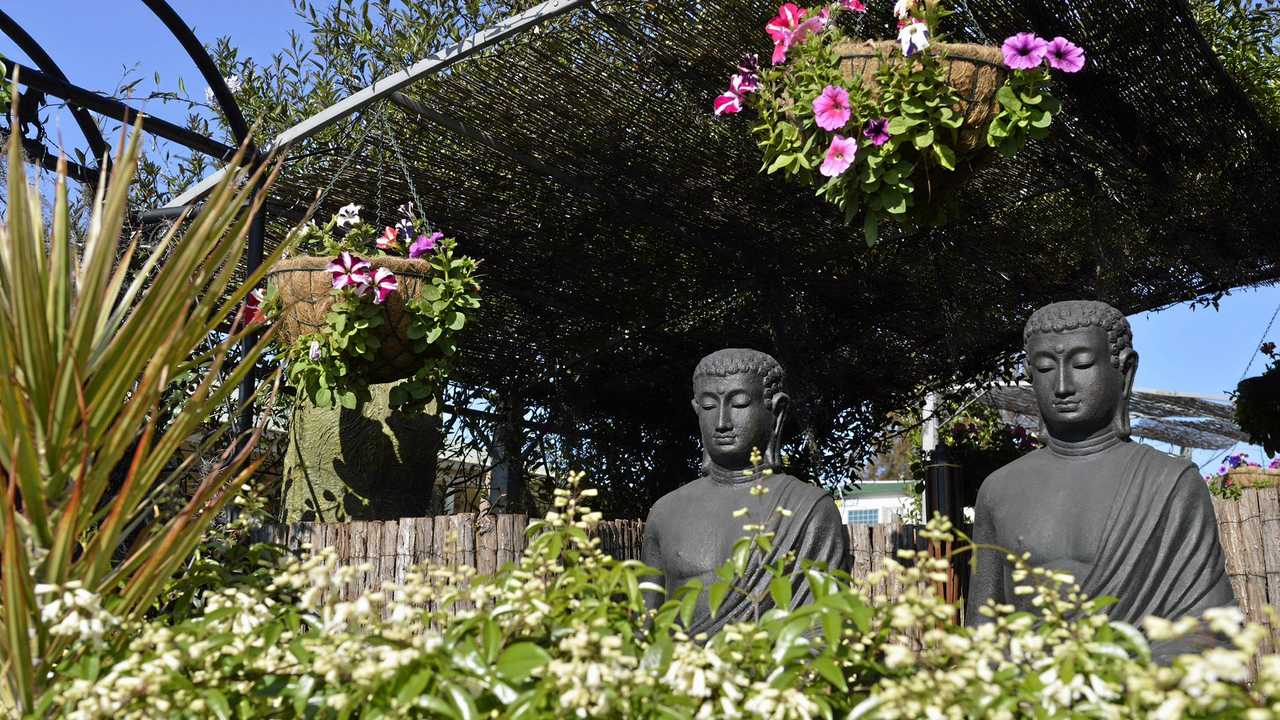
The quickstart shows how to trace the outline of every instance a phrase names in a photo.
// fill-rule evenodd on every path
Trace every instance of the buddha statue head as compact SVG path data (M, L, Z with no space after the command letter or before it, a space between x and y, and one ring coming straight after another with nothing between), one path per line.
M1132 347L1132 331L1123 313L1105 303L1094 301L1064 301L1042 307L1031 316L1025 327L1026 372L1031 380L1044 426L1051 438L1063 442L1079 442L1113 434L1123 440L1130 436L1128 408L1139 357Z
M753 447L761 450L765 467L779 467L781 434L789 398L782 390L784 371L774 357L760 351L734 348L720 350L703 358L694 370L692 406L698 418L703 446L703 471L710 472L713 467L734 471L750 468Z

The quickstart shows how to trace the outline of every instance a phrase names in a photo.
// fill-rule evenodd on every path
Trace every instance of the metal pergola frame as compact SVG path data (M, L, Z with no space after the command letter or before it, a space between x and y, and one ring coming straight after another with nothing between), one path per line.
M190 28L165 0L141 0L175 37L199 69L227 121L237 144L246 147L250 164L260 164L268 155L286 150L292 143L306 138L384 98L396 101L402 89L425 77L445 69L474 54L578 8L590 6L591 0L548 0L428 56L406 68L378 80L320 112L283 131L261 150L253 146L244 116L218 68ZM33 68L10 62L20 85L66 101L95 158L96 169L68 161L68 176L87 185L95 185L102 172L110 167L109 149L90 113L95 113L126 123L140 121L143 130L226 163L237 152L234 147L140 111L123 102L71 83L42 46L5 12L0 9L0 31L12 39L37 66ZM175 218L198 201L227 174L225 165L183 192L166 205L140 214L142 222L159 222ZM246 258L248 273L258 269L264 256L265 206L251 225ZM56 170L59 154L36 141L26 148L33 161L48 169ZM251 371L241 384L240 398L249 398L258 380ZM252 411L247 405L238 421L238 430L245 431L252 425ZM246 349L255 338L244 339Z

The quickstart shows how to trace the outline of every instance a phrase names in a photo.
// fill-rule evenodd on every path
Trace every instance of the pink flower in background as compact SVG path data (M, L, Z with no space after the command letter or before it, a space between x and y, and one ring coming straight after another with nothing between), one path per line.
M1032 33L1025 32L1011 36L1005 40L1001 48L1004 56L1005 63L1009 68L1017 70L1028 70L1037 68L1044 61L1049 46L1048 42Z
M865 13L866 9L865 4L860 0L840 0L840 6L847 10Z
M766 25L766 31L774 42L774 50L771 60L774 65L785 62L787 52L793 44L800 42L811 32L818 32L825 28L829 18L829 9L824 8L821 13L806 20L803 19L806 11L799 8L793 3L786 3L779 8L779 14Z
M1065 38L1058 36L1048 43L1045 56L1051 68L1069 73L1078 72L1085 65L1085 54L1081 48Z
M333 289L351 288L362 294L367 291L371 278L370 273L371 263L347 251L342 251L325 269L331 273Z
M1273 470L1280 470L1280 457L1272 459L1268 465L1268 469Z
M263 289L255 289L249 293L245 301L244 308L244 320L246 324L254 324L265 320L261 307L264 297Z
M812 105L817 125L824 130L833 131L842 128L848 121L851 115L851 108L848 92L842 87L827 85L820 95L813 100Z
M409 258L418 258L434 250L438 241L443 237L443 233L439 232L435 232L428 235L419 235L409 248Z
M398 249L399 245L398 241L399 233L398 229L394 227L386 226L383 235L376 239L376 244L377 248L384 251Z
M878 147L884 145L890 138L888 127L889 122L887 118L869 119L862 134Z
M713 101L713 108L716 115L733 114L741 111L744 96L756 89L755 81L753 77L749 84L744 85L744 77L738 73L731 77L729 89Z
M839 135L835 135L827 151L825 159L820 168L820 173L827 177L835 177L845 172L852 164L856 158L857 148L857 142Z
M929 47L930 43L928 28L927 24L920 22L911 22L901 27L898 38L903 55L909 57Z
M398 281L393 272L385 267L379 267L373 276L372 281L375 292L374 302L378 304L384 303L389 295L398 290Z

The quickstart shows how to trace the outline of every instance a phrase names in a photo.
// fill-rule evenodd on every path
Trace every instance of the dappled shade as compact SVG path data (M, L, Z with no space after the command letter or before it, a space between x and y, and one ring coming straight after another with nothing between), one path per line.
M863 245L860 222L845 228L834 210L776 176L761 176L748 117L714 118L711 104L744 51L768 52L763 26L776 8L769 2L603 1L416 84L402 100L368 108L346 135L356 155L292 165L273 191L274 235L332 181L323 212L353 201L393 222L394 207L412 195L401 167L407 168L429 217L483 263L485 299L455 379L502 390L532 406L588 455L581 462L636 491L615 512L639 515L661 493L691 478L696 458L688 382L696 359L716 347L753 346L775 355L789 371L797 414L792 457L830 480L849 479L887 411L915 403L924 388L987 375L1020 347L1021 324L1036 306L1067 297L1100 298L1129 314L1280 277L1275 128L1265 127L1206 46L1182 0L1137 3L1111 0L974 1L947 21L952 40L995 43L1022 30L1069 37L1087 50L1085 70L1056 80L1065 110L1049 141L1034 142L1014 160L992 160L963 187L948 225L904 234L885 232L875 249ZM858 19L866 36L891 37L888 1Z

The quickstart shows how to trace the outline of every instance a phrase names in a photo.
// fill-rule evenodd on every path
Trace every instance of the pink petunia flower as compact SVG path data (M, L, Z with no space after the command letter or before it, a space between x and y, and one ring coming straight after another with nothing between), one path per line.
M736 74L731 77L729 89L713 101L713 108L716 115L733 114L741 111L743 98L747 94L756 90L756 81L754 77L747 81L741 74Z
M887 118L876 118L868 121L865 126L863 132L864 137L868 138L876 147L884 145L891 137L887 127L889 122Z
M1058 36L1048 43L1045 56L1051 68L1069 73L1074 73L1082 69L1085 63L1085 54L1081 48L1063 37Z
M856 157L857 149L857 141L835 134L826 153L825 159L820 168L820 173L827 177L835 177L845 172L853 163Z
M359 294L364 294L368 289L371 279L370 271L371 263L347 251L342 251L325 269L331 273L333 289L351 288Z
M833 131L842 128L848 121L851 115L850 99L847 91L842 87L827 85L820 95L813 100L812 107L817 125L824 130Z
M244 321L247 325L265 321L265 317L262 311L261 307L264 300L264 292L260 289L255 289L249 293L244 304Z
M901 27L898 38L903 55L909 57L929 47L930 43L930 37L927 24L923 22L909 22Z
M862 0L840 0L840 6L845 9L851 11L865 13L866 11L866 7Z
M1025 32L1011 36L1004 41L1002 48L1005 64L1010 68L1016 70L1029 70L1037 68L1044 60L1050 43L1030 32Z
M372 283L375 293L374 302L378 304L384 303L389 295L398 290L398 281L393 272L385 267L378 267L372 279Z
M419 235L417 239L412 243L409 249L409 258L418 258L434 250L438 241L443 237L443 232L435 232L429 235Z
M384 251L394 250L399 248L398 238L399 236L399 230L394 227L386 226L383 235L376 239L376 244L377 248Z
M825 8L817 15L804 19L805 11L788 2L779 8L779 15L766 25L766 31L775 43L771 61L775 65L785 62L787 52L793 44L800 42L812 32L819 32L825 28L829 19L829 9Z

